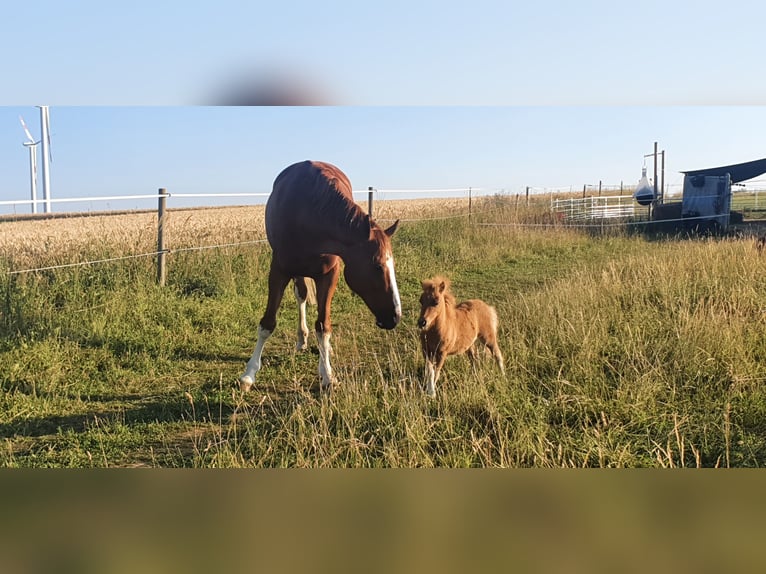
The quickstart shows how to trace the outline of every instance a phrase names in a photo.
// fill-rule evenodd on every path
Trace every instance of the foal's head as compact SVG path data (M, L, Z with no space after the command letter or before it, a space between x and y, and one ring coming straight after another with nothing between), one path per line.
M344 276L349 287L362 298L366 305L375 316L377 326L386 329L394 329L401 318L401 302L396 280L390 238L397 229L399 220L384 231L370 220L370 234L368 240L347 248L341 255L344 262Z
M427 329L439 315L443 313L447 300L452 298L449 292L449 279L439 276L433 278L422 282L422 287L423 291L420 298L421 312L417 322L417 326L422 329Z

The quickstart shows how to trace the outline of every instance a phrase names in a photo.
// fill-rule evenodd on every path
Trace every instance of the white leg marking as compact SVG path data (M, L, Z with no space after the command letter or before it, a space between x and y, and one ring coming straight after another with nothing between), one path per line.
M253 353L247 364L245 372L239 379L240 389L245 392L250 390L254 382L256 373L261 369L261 357L264 345L266 341L273 332L262 328L259 325L257 342Z
M297 287L294 286L294 294L298 305L299 321L297 333L297 341L296 348L298 351L303 350L307 347L309 332L306 317L306 299L302 299L299 294Z
M332 348L330 342L330 333L322 332L316 332L320 357L319 359L318 372L322 379L321 386L324 389L330 388L334 381L332 370L330 363L330 355L332 352Z
M401 317L401 301L396 279L394 267L394 259L390 254L386 260L386 265L388 269L390 282L393 295L393 301L397 317Z

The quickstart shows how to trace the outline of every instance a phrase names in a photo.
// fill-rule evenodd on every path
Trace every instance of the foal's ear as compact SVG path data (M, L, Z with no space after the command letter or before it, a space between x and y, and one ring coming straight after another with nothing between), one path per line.
M439 284L438 289L438 291L440 294L444 292L446 288L446 283L443 279Z
M394 234L398 227L400 221L398 218L390 227L385 230L385 234L390 237Z

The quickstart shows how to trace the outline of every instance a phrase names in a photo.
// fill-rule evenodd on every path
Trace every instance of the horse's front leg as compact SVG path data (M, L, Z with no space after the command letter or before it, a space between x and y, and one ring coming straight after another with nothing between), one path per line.
M256 373L261 369L261 355L266 341L272 334L276 326L276 316L286 287L290 279L276 269L272 259L268 282L268 300L266 310L259 324L257 341L252 356L248 362L244 373L239 379L240 389L244 392L248 392L254 383Z
M338 282L340 269L339 259L335 258L334 264L329 265L324 274L316 279L318 318L315 324L315 328L320 358L319 359L318 372L322 380L321 385L322 390L331 390L333 384L337 382L333 376L330 360L332 349L330 341L332 330L330 311L331 303Z

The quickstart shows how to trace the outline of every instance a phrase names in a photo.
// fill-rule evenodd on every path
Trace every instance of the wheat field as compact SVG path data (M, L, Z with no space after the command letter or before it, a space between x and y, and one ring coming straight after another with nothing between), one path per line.
M48 264L71 256L75 257L94 248L108 246L117 248L126 254L150 253L157 249L157 212L145 212L106 214L65 214L52 218L8 218L0 223L0 256L3 260L28 267ZM265 238L264 205L188 209L171 209L166 212L165 232L173 248L184 248L252 241ZM375 219L385 220L404 219L422 219L468 212L468 198L454 198L435 201L430 199L388 200L376 203ZM359 205L367 210L367 202ZM474 199L479 205L482 199Z

